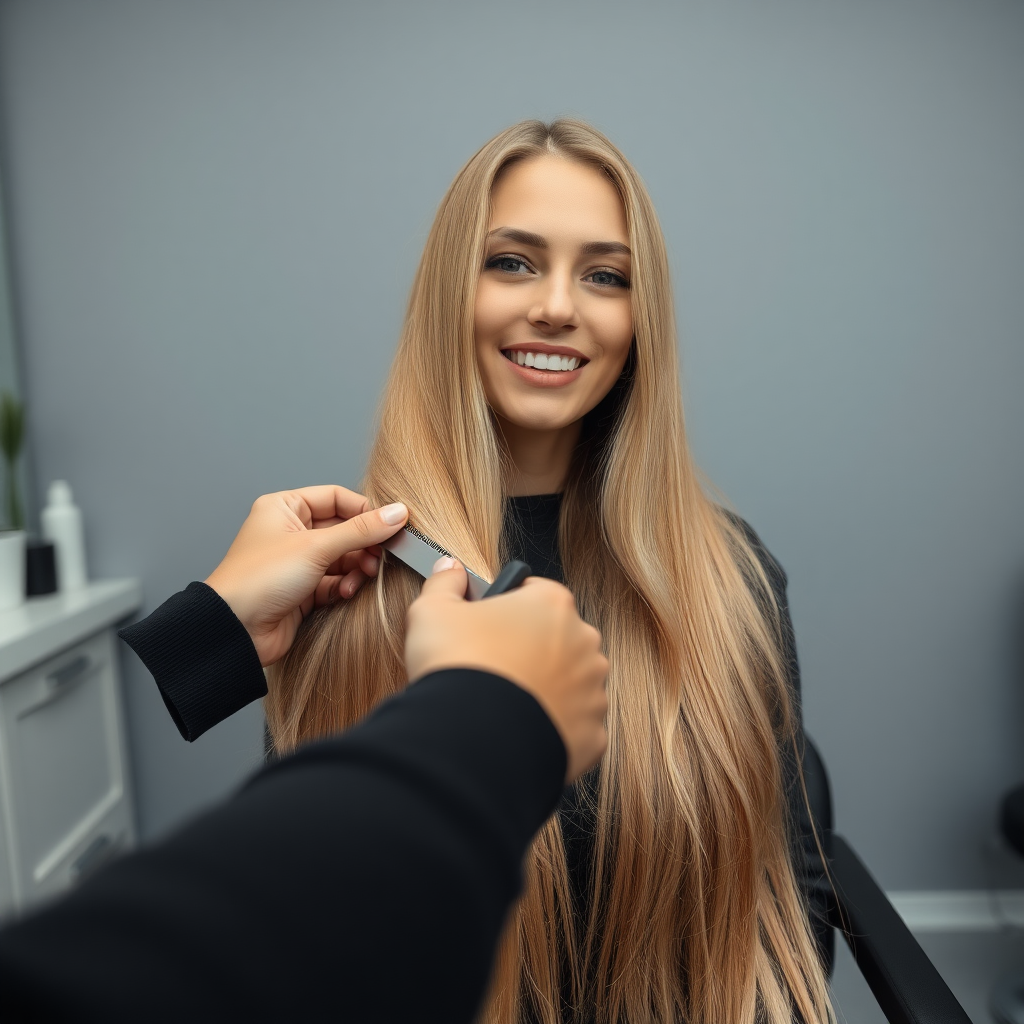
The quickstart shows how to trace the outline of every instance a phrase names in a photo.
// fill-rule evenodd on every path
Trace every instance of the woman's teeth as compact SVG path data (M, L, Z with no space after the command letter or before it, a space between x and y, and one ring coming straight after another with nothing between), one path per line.
M507 350L503 352L505 357L518 364L545 370L566 371L575 369L583 360L554 354L534 353L535 352Z

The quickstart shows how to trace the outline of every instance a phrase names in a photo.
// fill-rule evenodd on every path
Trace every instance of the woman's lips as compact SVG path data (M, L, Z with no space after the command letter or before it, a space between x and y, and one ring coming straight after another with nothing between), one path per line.
M538 369L519 364L502 355L502 359L514 373L527 383L533 386L547 388L556 388L566 386L577 379L586 365L586 363L573 370L565 371L554 371Z

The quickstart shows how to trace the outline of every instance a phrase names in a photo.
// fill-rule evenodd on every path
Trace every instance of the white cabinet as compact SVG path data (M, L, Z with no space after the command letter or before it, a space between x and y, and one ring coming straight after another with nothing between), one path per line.
M115 853L134 845L135 835L114 624L136 610L141 603L138 584L131 580L96 583L77 593L33 599L19 608L0 614L0 918L66 888Z

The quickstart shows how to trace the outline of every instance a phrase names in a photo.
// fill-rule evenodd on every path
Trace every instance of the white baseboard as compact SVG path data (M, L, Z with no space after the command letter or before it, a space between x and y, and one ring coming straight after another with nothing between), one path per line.
M925 891L891 892L886 895L912 932L954 931L989 931L1008 926L1024 927L1024 890L968 890L964 891Z

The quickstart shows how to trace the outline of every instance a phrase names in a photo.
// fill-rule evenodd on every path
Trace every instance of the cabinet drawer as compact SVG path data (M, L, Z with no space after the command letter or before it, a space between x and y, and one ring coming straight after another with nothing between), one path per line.
M8 843L15 902L20 906L63 886L79 870L73 865L103 835L109 846L117 845L128 833L123 756L120 741L117 677L112 635L108 630L63 652L0 687L0 756L7 809ZM113 821L119 807L126 822Z

